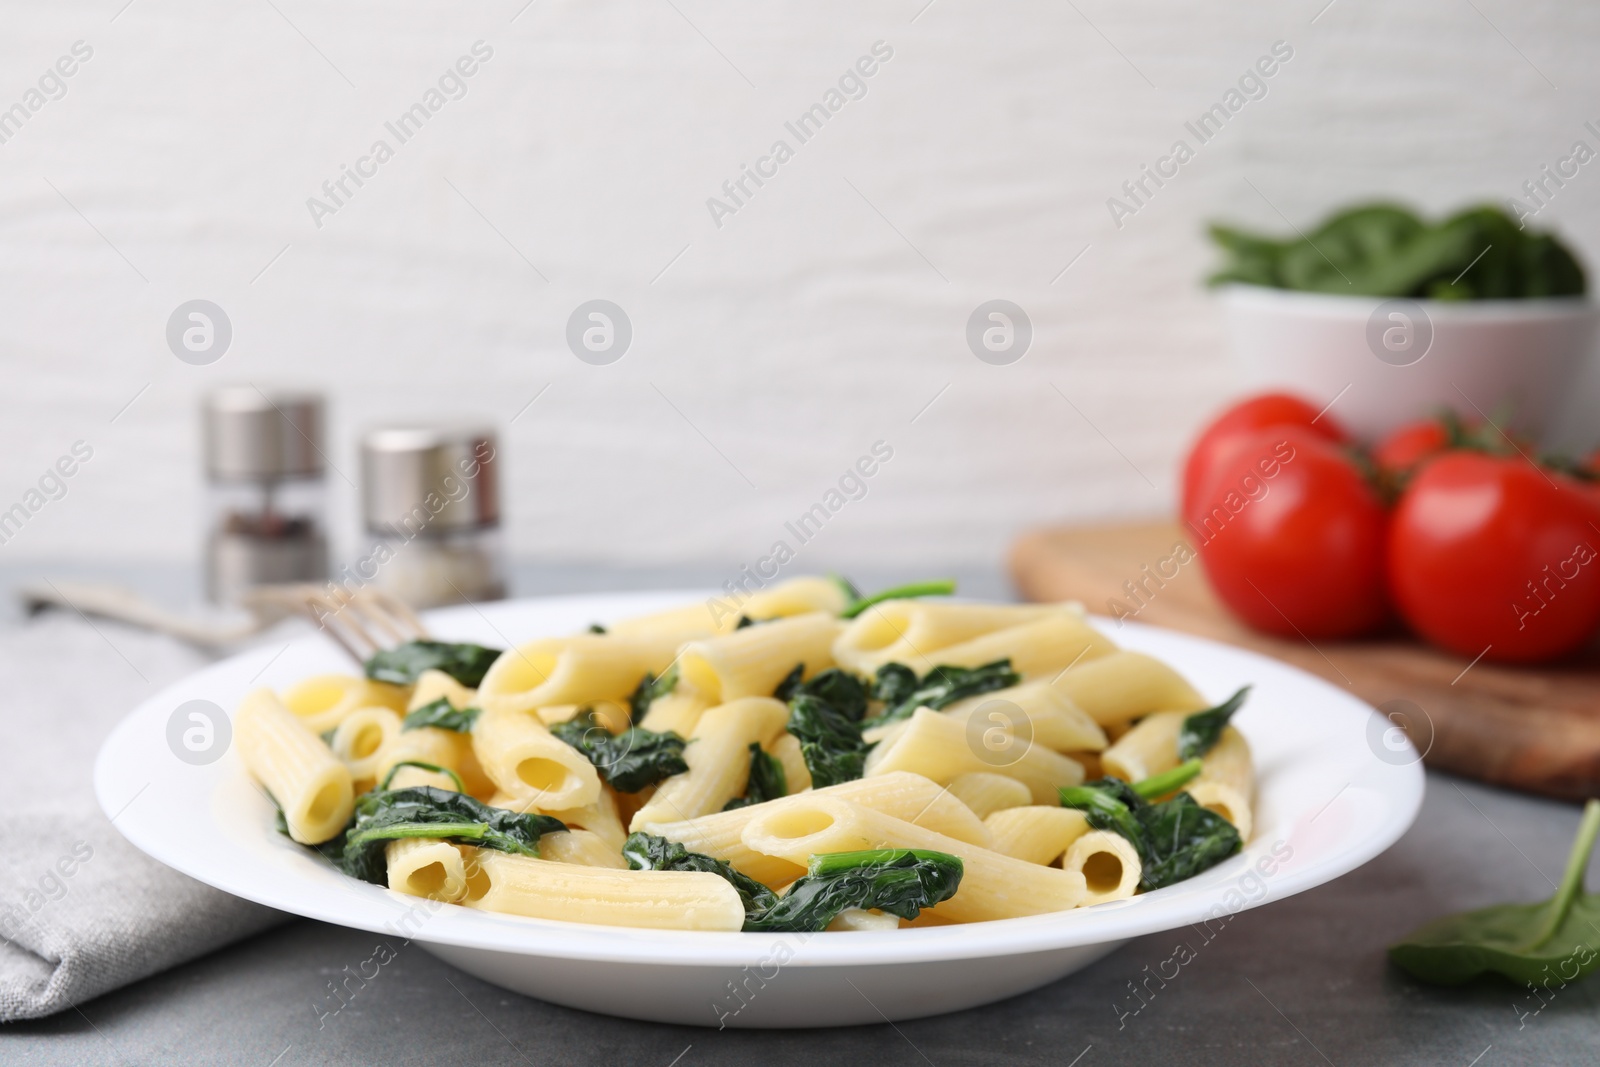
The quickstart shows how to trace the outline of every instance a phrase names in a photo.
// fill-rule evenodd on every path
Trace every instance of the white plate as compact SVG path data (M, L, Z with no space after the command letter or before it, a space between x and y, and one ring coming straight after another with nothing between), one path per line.
M1221 700L1245 682L1256 686L1235 723L1251 742L1259 776L1255 836L1242 853L1180 885L1094 908L1013 920L911 930L804 935L645 931L501 916L407 897L347 877L272 830L272 809L231 750L205 766L180 760L166 738L177 708L188 700L207 700L230 710L255 685L283 687L314 672L351 671L349 660L320 634L238 656L199 672L143 703L111 733L96 759L95 786L100 805L134 846L212 887L291 913L415 942L464 971L530 996L597 1012L686 1025L757 1027L832 1026L934 1015L991 1002L1041 986L1087 965L1134 937L1201 923L1219 932L1236 911L1310 889L1358 867L1390 846L1412 822L1423 795L1423 775L1414 753L1370 707L1318 678L1250 652L1159 629L1096 620L1121 645L1156 655L1179 669L1207 696ZM436 635L500 646L694 600L702 593L565 597L440 610L426 617Z

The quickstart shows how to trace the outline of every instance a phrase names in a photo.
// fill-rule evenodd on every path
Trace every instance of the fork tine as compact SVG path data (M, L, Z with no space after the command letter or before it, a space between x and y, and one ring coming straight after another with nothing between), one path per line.
M425 639L430 635L425 625L409 606L397 597L383 590L371 589L364 591L373 603L405 627L402 640L412 640Z
M309 613L336 642L359 663L364 663L383 646L365 627L359 611L353 611L351 597L341 591L331 594L317 590L304 598Z

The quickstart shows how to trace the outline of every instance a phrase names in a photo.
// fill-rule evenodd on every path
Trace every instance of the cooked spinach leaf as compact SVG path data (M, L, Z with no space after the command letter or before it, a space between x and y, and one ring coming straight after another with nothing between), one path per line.
M1217 742L1232 716L1243 704L1251 688L1246 684L1222 704L1190 715L1183 720L1178 739L1178 753L1181 761L1205 756Z
M861 599L862 595L858 587L846 577L833 573L830 578L842 591L848 603Z
M1420 927L1388 949L1391 961L1414 977L1433 984L1458 985L1485 973L1494 973L1530 988L1564 984L1600 969L1600 894L1584 893L1584 876L1600 825L1600 801L1588 800L1560 885L1551 900L1533 904L1505 904L1439 918Z
M587 629L587 633L603 635L608 633L608 629L604 625L597 623L591 623Z
M659 733L634 726L614 736L600 724L593 710L584 710L570 720L550 726L550 733L584 754L613 788L620 792L632 793L689 769L682 756L686 741L674 732Z
M633 870L692 871L717 874L732 884L743 902L747 918L768 911L778 898L773 891L758 881L738 871L726 862L689 850L680 843L643 832L631 833L623 845L622 855Z
M633 723L640 722L654 701L673 692L678 684L679 676L677 665L673 664L658 677L647 672L629 698L630 716Z
M567 830L564 824L552 817L491 807L463 794L426 786L370 792L357 799L350 823L339 837L319 848L347 874L381 886L386 881L385 845L390 841L408 838L436 838L521 855L538 856L539 839L543 834Z
M1242 849L1242 841L1235 827L1219 815L1198 805L1186 791L1158 804L1150 804L1140 790L1160 789L1163 784L1150 779L1135 785L1111 778L1103 778L1059 791L1063 806L1082 810L1092 828L1118 833L1131 843L1141 858L1141 888L1151 891L1190 878Z
M365 674L371 679L398 685L413 685L419 676L428 669L442 670L467 688L477 688L489 667L502 651L471 643L448 643L428 640L406 642L393 648L379 651L365 663Z
M853 721L859 721L864 717L867 707L867 689L860 680L853 675L836 668L824 670L808 681L803 681L804 664L799 664L779 684L773 693L776 698L787 702L799 695L810 695L823 700Z
M891 707L899 705L909 699L917 686L917 676L912 669L900 663L891 662L880 666L875 675L870 694L871 698Z
M971 696L1014 686L1020 683L1022 676L1012 669L1010 659L1002 659L974 668L943 665L934 667L920 679L911 691L903 694L897 702L887 705L881 715L871 721L874 726L909 717L919 706L936 710ZM893 685L903 685L902 677L894 676ZM884 669L880 668L878 675L880 682L884 679Z
M763 913L747 918L743 929L748 932L814 932L823 930L846 909L875 909L906 919L916 919L922 908L931 907L955 895L965 870L961 858L936 851L900 848L823 854L810 857L807 874L799 879Z
M862 777L868 746L862 737L861 725L820 697L803 693L791 700L787 731L799 740L802 754L812 778L813 788L821 788Z
M470 733L473 725L481 712L481 708L473 707L456 709L446 697L441 697L408 713L402 721L402 732L427 727L433 727L463 733Z
M952 595L956 590L956 582L952 579L915 582L890 588L868 596L856 595L841 613L840 618L853 619L872 606L892 599L906 599L939 595ZM845 583L850 590L855 588Z
M729 882L739 894L747 916L742 929L748 932L811 932L823 930L841 912L850 908L877 909L908 919L915 918L921 910L953 897L965 869L959 857L925 850L887 849L811 856L807 872L782 896L723 861L686 849L682 844L645 833L633 833L628 837L622 852L632 869L691 871L717 874Z
M729 801L724 807L725 811L760 803L786 796L788 792L787 777L781 761L763 750L758 742L753 742L749 745L750 763L746 792L744 796Z

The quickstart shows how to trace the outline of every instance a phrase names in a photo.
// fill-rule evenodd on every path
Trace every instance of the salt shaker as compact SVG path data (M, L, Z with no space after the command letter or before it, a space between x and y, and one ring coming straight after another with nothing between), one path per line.
M504 597L506 588L501 540L496 436L492 429L474 425L395 425L370 430L362 439L362 513L367 534L376 540L354 567L355 574L418 608Z
M202 430L209 516L205 568L205 589L211 602L230 605L245 591L258 585L325 580L328 572L328 551L325 533L324 459L322 449L324 413L322 397L308 392L263 391L251 385L216 389L205 397L202 408Z

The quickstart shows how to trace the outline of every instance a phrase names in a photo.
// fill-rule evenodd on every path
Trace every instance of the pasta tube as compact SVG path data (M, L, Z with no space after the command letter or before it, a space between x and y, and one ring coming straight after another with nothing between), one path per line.
M781 732L766 747L767 752L779 761L784 771L788 794L793 795L812 788L812 781L809 769L805 762L798 738L786 732Z
M399 732L387 740L376 756L374 777L380 784L399 763L417 761L447 768L459 775L468 793L475 796L487 796L494 787L475 755L469 735L434 727L424 727ZM453 791L456 787L449 777L414 767L403 767L395 775L390 788L403 788L419 785L429 785Z
M303 844L318 844L329 840L342 831L353 810L353 781L349 770L305 724L305 720L289 711L269 689L261 688L246 695L234 718L235 741L246 768L281 807L291 838Z
M1057 752L1098 751L1105 748L1108 743L1104 730L1091 718L1051 685L1047 678L958 701L941 710L944 715L964 721L976 716L981 720L1008 726L1017 732L1023 732L1018 717L1027 721L1026 731L1036 743Z
M373 780L377 777L380 750L401 732L401 718L394 710L382 707L359 708L347 716L334 731L330 744L332 751L349 769L354 780L359 782Z
M451 902L459 901L466 894L466 872L462 854L455 845L442 840L427 838L405 838L389 842L385 847L388 886L392 890L414 896Z
M1197 803L1218 813L1234 825L1243 841L1248 843L1253 830L1254 771L1248 743L1240 732L1230 725L1225 728L1216 744L1203 758L1201 773L1186 789Z
M703 694L679 686L672 692L655 700L639 725L654 732L674 732L683 737L690 736L702 715L713 703Z
M552 735L530 712L487 708L479 714L472 731L470 747L486 775L501 792L541 808L556 810L580 808L598 801L602 785L593 764L576 749Z
M786 725L788 714L787 706L770 697L748 697L709 709L701 717L682 756L689 769L660 783L653 797L635 815L629 827L636 829L649 822L681 821L716 812L746 789L749 770L749 744L767 745Z
M957 776L948 783L949 792L960 800L980 818L985 819L994 812L1031 804L1032 796L1028 787L1016 779L992 772L968 772Z
M861 675L870 675L886 663L898 662L924 672L936 662L947 662L933 653L982 635L1044 617L1063 608L1057 605L992 605L896 600L881 603L867 609L841 632L834 645L834 659L842 666Z
M680 675L685 683L714 703L723 703L749 697L770 697L779 683L799 664L803 664L807 678L833 665L832 646L840 624L831 615L811 613L753 626L735 632L686 645L679 658Z
M290 687L283 695L283 705L298 717L311 733L319 735L337 727L347 715L361 707L380 706L402 711L406 705L405 689L356 676L332 674L324 674L305 679Z
M1014 778L1027 786L1035 803L1046 804L1057 801L1057 789L1082 783L1084 769L1074 761L1015 735L1001 727L993 727L998 741L969 728L972 724L920 707L902 730L885 737L867 757L865 774L869 777L894 771L910 771L945 785L960 775L973 772L992 772Z
M477 691L463 685L443 670L428 669L418 675L406 707L407 712L413 711L443 698L448 700L453 708L462 709L473 705Z
M1050 865L1061 859L1070 845L1090 830L1084 812L1057 806L1019 806L996 812L984 819L992 837L994 850L1028 862Z
M1137 889L1142 873L1142 863L1136 851L1126 839L1115 833L1095 830L1085 833L1072 843L1062 858L1063 869L1080 874L1087 890L1081 906L1085 906L1132 897Z
M477 693L478 704L487 710L528 712L541 707L627 699L646 674L659 674L673 662L675 647L669 641L611 635L585 634L568 637L535 640L502 653L485 674Z
M1009 659L1013 669L1027 677L1042 676L1053 678L1067 668L1117 651L1115 644L1090 626L1079 611L1064 608L1004 630L994 631L960 644L950 646L929 656L926 661L906 664L921 672L939 664L968 667L976 667L1002 659Z
M627 861L621 855L620 846L614 847L598 835L583 829L572 829L565 833L549 834L542 838L540 846L541 858L554 862L624 870L628 869Z
M1178 740L1182 726L1189 712L1159 712L1145 716L1101 754L1102 767L1108 774L1132 783L1173 768L1179 763Z
M1199 711L1210 705L1178 672L1159 660L1143 653L1119 650L1098 658L1087 658L1062 673L1051 682L1055 688L1104 727L1119 726L1152 713L1162 711Z
M813 854L891 847L930 849L960 856L966 868L956 895L932 909L943 917L962 922L1009 918L1076 908L1086 894L1082 873L1029 863L934 832L847 801L812 793L776 805L751 820L742 834L744 844L754 851L802 864Z
M745 915L742 900L729 882L713 873L621 870L571 864L474 848L468 866L468 891L463 903L474 908L537 918L641 928L736 931L742 928Z
M989 845L989 834L982 821L948 791L920 775L898 772L846 782L806 793L733 810L709 814L693 820L646 824L638 828L683 844L690 850L725 860L740 871L772 887L784 885L803 874L804 867L784 859L753 852L743 844L742 832L754 816L809 797L831 797L848 800L935 832L978 845Z
M614 790L603 784L597 802L580 808L549 810L505 793L497 793L488 801L489 805L525 813L530 812L547 815L560 820L570 828L580 828L593 834L619 854L627 836L627 832L619 816L618 797Z

